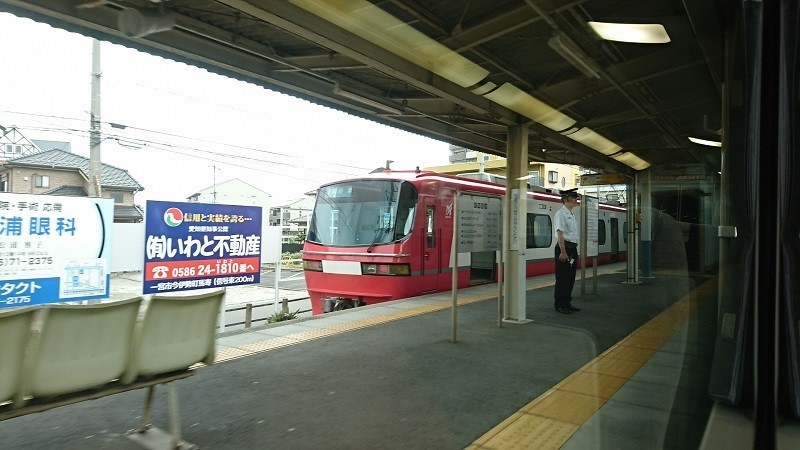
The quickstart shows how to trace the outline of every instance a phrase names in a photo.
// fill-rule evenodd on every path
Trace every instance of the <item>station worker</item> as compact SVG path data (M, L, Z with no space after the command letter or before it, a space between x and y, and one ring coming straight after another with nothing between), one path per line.
M561 198L563 206L554 216L554 227L557 239L557 244L554 249L555 263L555 278L554 307L557 312L565 314L580 311L580 308L571 305L571 296L575 280L578 256L577 246L579 241L579 226L572 209L578 206L579 195L575 189L561 191Z

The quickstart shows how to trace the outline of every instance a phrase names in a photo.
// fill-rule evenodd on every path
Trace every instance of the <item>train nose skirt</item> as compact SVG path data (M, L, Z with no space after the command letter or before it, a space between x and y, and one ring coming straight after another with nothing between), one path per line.
M361 306L364 306L365 303L359 299L354 299L342 297L328 297L323 299L323 311L324 313L342 310L349 309Z

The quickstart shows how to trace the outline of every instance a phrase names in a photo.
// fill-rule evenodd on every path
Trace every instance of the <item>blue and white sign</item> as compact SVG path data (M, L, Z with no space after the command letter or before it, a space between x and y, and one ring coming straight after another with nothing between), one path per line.
M113 218L113 200L109 199L4 193L0 193L0 308L72 301L101 299L109 297L110 267L110 247Z
M145 240L145 253L143 277L143 294L149 294L259 283L260 279L262 236L262 207L250 206L154 201L148 201L146 205Z

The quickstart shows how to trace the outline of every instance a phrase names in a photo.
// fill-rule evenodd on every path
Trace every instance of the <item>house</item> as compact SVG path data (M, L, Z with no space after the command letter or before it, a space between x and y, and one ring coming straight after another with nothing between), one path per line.
M270 194L248 183L236 178L233 178L204 188L187 197L188 202L217 203L237 205L254 205L261 206L268 209L271 197Z
M26 155L32 153L40 151L36 144L27 138L14 126L5 127L0 125L0 164L10 159ZM2 186L0 186L0 192L2 192Z
M46 140L32 139L31 141L38 147L39 151L46 151L50 150L57 149L63 150L72 153L71 146L70 142L54 141Z
M449 165L426 167L425 169L440 173L456 175L463 174L484 172L492 175L505 176L506 162L505 158L451 145L450 150ZM579 166L558 163L540 162L529 162L527 182L530 187L538 186L543 188L563 190L579 187L580 175L580 170Z
M309 219L314 207L315 198L309 197L301 197L270 208L269 219L270 226L282 226L282 241L287 242L305 238Z
M262 207L262 224L267 224L267 216L270 209L271 198L270 194L244 181L234 178L206 187L187 197L187 202L214 203L237 205L253 205Z
M89 173L89 159L58 148L40 151L8 160L0 168L0 191L5 192L32 194L87 197L90 190ZM100 180L102 197L114 199L114 222L123 223L134 223L143 221L143 210L135 204L134 197L136 193L144 189L127 171L107 164L101 164L101 176Z

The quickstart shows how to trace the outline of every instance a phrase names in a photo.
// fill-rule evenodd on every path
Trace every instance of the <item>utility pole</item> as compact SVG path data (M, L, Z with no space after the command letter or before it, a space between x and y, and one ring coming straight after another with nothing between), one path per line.
M101 82L100 53L101 49L99 40L93 38L92 59L91 104L90 121L90 153L89 174L90 195L93 197L101 197L101 174L102 170L101 159L101 125L100 121L101 101L100 102Z
M212 170L213 174L212 177L213 181L212 192L212 203L216 204L217 202L216 180L216 171L221 169L216 168L216 165L211 165Z

